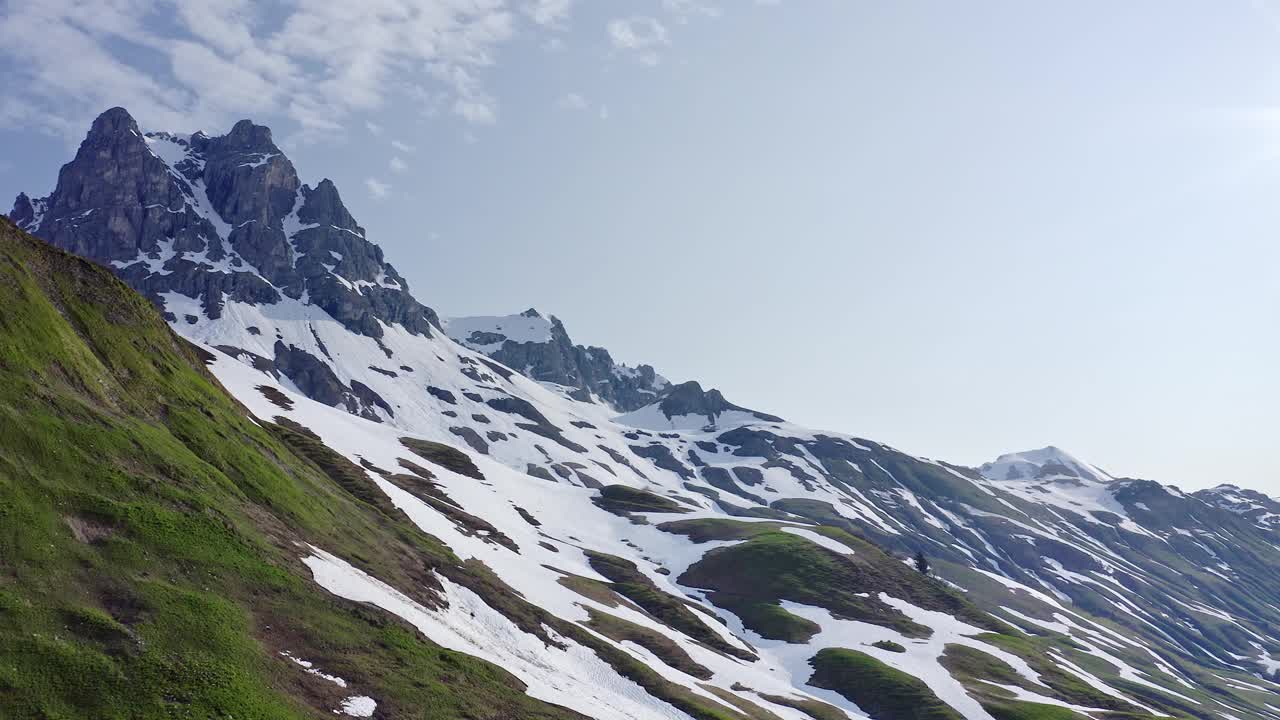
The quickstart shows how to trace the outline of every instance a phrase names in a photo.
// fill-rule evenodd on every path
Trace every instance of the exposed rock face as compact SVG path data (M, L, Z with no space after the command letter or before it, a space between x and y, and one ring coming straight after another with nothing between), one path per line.
M697 381L689 381L670 388L669 392L658 406L667 418L689 415L698 415L707 417L709 423L714 423L717 417L726 412L735 411L752 414L756 419L767 422L782 422L782 418L751 410L728 402L720 391L715 389L704 391Z
M383 421L374 408L381 408L388 417L393 415L391 408L378 394L359 381L352 381L350 388L343 384L329 365L323 360L299 348L276 341L274 367L280 373L290 378L297 387L311 399L333 406L342 407L351 413L378 422Z
M143 133L126 110L114 107L96 119L73 160L61 169L54 193L36 200L19 194L10 217L22 228L58 246L112 267L122 278L158 303L167 292L199 299L206 317L219 318L226 300L255 304L281 303L282 295L321 307L350 330L375 338L383 334L382 324L400 324L413 334L429 334L439 318L409 294L407 284L389 264L343 205L334 184L325 179L314 188L301 184L291 163L274 143L269 129L243 119L221 137Z
M575 399L588 400L592 394L620 411L626 412L648 405L665 396L672 385L649 365L630 367L615 362L607 349L599 347L575 345L560 320L553 316L546 319L533 308L514 316L483 318L452 318L446 322L446 330L453 339L539 381L554 383L577 389Z
M224 136L143 133L126 110L113 107L96 118L73 160L62 167L55 190L48 196L34 200L20 193L9 216L22 228L62 248L102 263L163 308L168 298L193 298L206 318L220 318L227 302L261 305L297 303L319 307L352 332L381 339L385 325L402 325L409 333L429 336L439 321L434 311L413 299L407 285L343 205L336 187L327 178L314 187L302 185L290 160L274 145L270 129L242 119ZM262 358L314 399L372 419L392 416L391 409L375 392L357 381L343 385L325 359L281 345L272 359ZM196 325L201 318L184 311L183 320Z

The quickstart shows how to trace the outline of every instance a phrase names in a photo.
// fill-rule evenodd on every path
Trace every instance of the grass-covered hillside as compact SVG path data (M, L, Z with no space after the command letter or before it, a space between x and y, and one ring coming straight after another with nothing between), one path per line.
M566 718L575 714L528 698L518 680L496 666L433 645L392 615L341 600L318 589L299 560L308 542L338 553L431 607L432 570L468 583L452 553L377 499L378 493L340 484L341 467L323 467L290 446L297 434L257 423L206 374L197 351L173 334L152 306L104 269L52 248L0 220L0 718L330 718L349 696L376 695L379 717ZM305 669L282 653L301 658L346 681L345 688Z

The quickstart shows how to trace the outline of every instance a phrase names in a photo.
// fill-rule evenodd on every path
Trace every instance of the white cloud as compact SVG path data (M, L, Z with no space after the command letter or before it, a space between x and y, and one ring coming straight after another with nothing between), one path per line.
M626 18L619 18L611 20L606 27L613 46L617 49L633 53L637 61L645 65L656 65L659 61L657 49L669 43L667 29L659 20L648 16L634 16Z
M561 109L578 111L587 109L590 103L581 94L574 92L569 92L560 98L557 104Z
M395 149L404 153L412 153L416 151L416 147L406 143L397 139L393 139L390 144Z
M697 16L713 18L719 17L722 13L719 8L694 0L662 0L662 6L665 11L675 16L677 22L683 24L687 23L691 17Z
M456 97L452 107L454 113L473 124L491 124L496 121L497 101L483 90L474 75L463 67L434 63L428 68L435 77L453 87Z
M492 124L496 122L496 103L490 96L475 98L459 98L454 102L453 109L455 114L474 124Z
M556 28L563 28L569 14L573 0L531 0L524 4L523 10L536 24Z
M389 183L382 182L375 178L370 177L365 179L365 184L371 196L375 199L384 199L389 195L392 187Z
M610 116L610 112L607 106L601 105L599 109L598 115L601 120L607 120Z
M408 165L398 156L393 156L389 162L390 169L395 172L404 172L408 169Z
M370 134L375 136L379 136L382 134L383 128L379 125L371 121L366 121L365 125Z
M424 83L434 85L461 119L483 125L497 120L498 102L484 88L480 75L495 63L497 51L515 35L515 15L504 0L372 0L368 2L290 2L270 16L251 0L44 0L10 3L0 13L0 66L4 66L7 97L0 101L0 125L32 127L77 137L96 114L113 105L125 105L146 128L217 131L245 115L282 115L296 122L303 137L314 139L342 131L353 114L379 109L389 99ZM539 29L565 23L571 7L567 0L535 0L523 5Z
M666 27L655 18L646 16L633 16L628 18L618 18L610 21L607 27L609 35L614 47L627 50L644 50L668 44Z

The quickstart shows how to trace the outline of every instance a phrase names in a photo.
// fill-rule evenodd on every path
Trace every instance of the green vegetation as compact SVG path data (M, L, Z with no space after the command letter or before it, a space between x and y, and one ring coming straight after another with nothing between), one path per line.
M715 650L747 660L755 660L756 656L729 643L717 632L706 624L700 615L690 608L684 600L661 590L630 561L612 555L588 551L587 556L592 568L611 581L611 589L633 602L649 614L670 627Z
M923 681L888 665L862 652L839 648L828 648L822 650L809 661L815 670L809 684L834 691L851 701L875 720L963 720L961 715L938 698Z
M780 523L770 522L752 522L721 518L699 518L695 519L670 521L657 525L658 529L669 533L686 536L694 543L704 543L710 541L747 539L771 531L775 531L784 526Z
M983 703L983 707L997 720L1088 720L1088 718L1063 707L1038 703L1015 701Z
M393 717L570 718L576 715L527 697L519 680L494 665L435 646L391 615L336 598L316 586L298 559L309 543L338 554L431 606L431 568L455 576L470 575L442 545L386 510L372 495L320 468L327 459L293 449L302 429L259 427L208 375L196 350L172 334L152 306L105 270L20 234L6 219L0 222L0 620L0 718L331 718L343 691L279 656L285 649L347 679L352 690L376 697L380 713Z
M687 652L671 639L651 629L588 607L589 619L586 626L616 641L629 641L647 649L669 666L701 679L708 679L712 677L712 672L692 659Z
M963 645L947 644L939 660L940 664L950 672L952 676L961 681L977 680L993 682L1004 685L1016 685L1043 692L1043 688L1035 688L1004 661L978 649Z
M690 511L674 501L649 492L624 485L615 484L601 487L599 496L593 498L593 503L607 512L626 517L631 513L645 513L649 512L668 513L684 513Z
M886 651L898 653L905 653L906 650L904 646L896 642L888 640L880 640L871 644L872 646Z
M800 710L816 720L848 720L849 715L842 710L826 703L809 698L796 698L760 693L760 697L772 703Z
M965 645L947 644L939 662L977 698L988 712L998 720L1085 720L1080 715L1059 706L1012 700L1010 692L987 683L1009 686L1018 686L1043 695L1054 695L1058 693L1032 683L1018 673L1004 661L986 652Z
M1022 657L1039 676L1041 682L1053 689L1058 698L1076 705L1129 712L1138 711L1135 706L1096 689L1076 676L1059 670L1048 651L1055 648L1064 653L1069 649L1062 646L1054 638L984 634L975 638ZM967 659L949 651L945 654L954 657L949 661L944 655L944 662L954 663L964 672L981 679L994 679L1006 672L1013 672L1011 668L991 656L982 666L977 666L971 658Z
M823 629L819 624L794 614L784 608L779 603L752 600L727 595L713 598L717 605L732 612L740 618L744 625L763 637L772 640L781 640L791 643L806 643Z
M568 573L557 569L562 575L558 580L559 584L585 597L596 601L610 608L625 604L637 610L643 612L641 608L615 592L609 584L598 580Z
M974 625L998 631L1009 628L1004 623L979 610L938 581L922 575L866 542L833 528L824 528L824 533L856 548L854 555L836 553L799 536L775 530L755 533L743 543L710 551L679 578L680 584L712 590L710 601L739 615L747 627L768 637L807 639L800 630L801 626L775 611L763 609L784 600L825 608L844 617L889 627L911 637L926 637L930 631L880 600L878 594L883 592L922 608L946 612ZM708 526L701 526L697 532L709 532Z
M728 690L705 683L700 686L738 709L750 720L783 720L777 714Z

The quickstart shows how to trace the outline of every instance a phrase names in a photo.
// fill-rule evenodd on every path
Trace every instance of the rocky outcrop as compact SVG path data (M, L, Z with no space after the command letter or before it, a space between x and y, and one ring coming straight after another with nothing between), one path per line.
M608 350L600 347L575 345L560 320L553 316L545 318L533 308L514 316L491 318L456 318L446 322L446 330L453 339L509 367L517 369L532 379L575 388L574 399L589 400L592 395L622 412L634 410L661 399L672 385L649 365L630 367L615 362ZM514 332L511 327L519 327L522 332Z
M242 119L225 136L144 134L126 110L113 107L95 120L73 160L62 167L54 192L36 200L20 194L9 216L22 228L62 248L102 263L161 306L169 292L199 300L207 318L220 318L225 301L271 305L287 298L319 306L350 330L374 338L382 337L384 325L401 325L411 333L428 335L439 322L434 311L413 299L407 285L343 205L336 187L327 179L312 188L301 183L291 162L273 142L270 129Z
M274 368L278 373L287 377L309 398L325 404L342 408L351 413L379 423L384 418L376 410L381 409L387 418L394 415L389 404L373 390L359 381L352 381L350 386L343 384L331 367L323 360L300 348L277 341L275 345Z
M758 420L766 422L783 422L782 418L751 410L728 402L720 391L715 389L704 391L697 381L689 381L670 388L669 392L659 405L660 410L668 418L691 415L704 416L708 419L708 424L715 424L716 418L724 413L732 411L748 413Z

